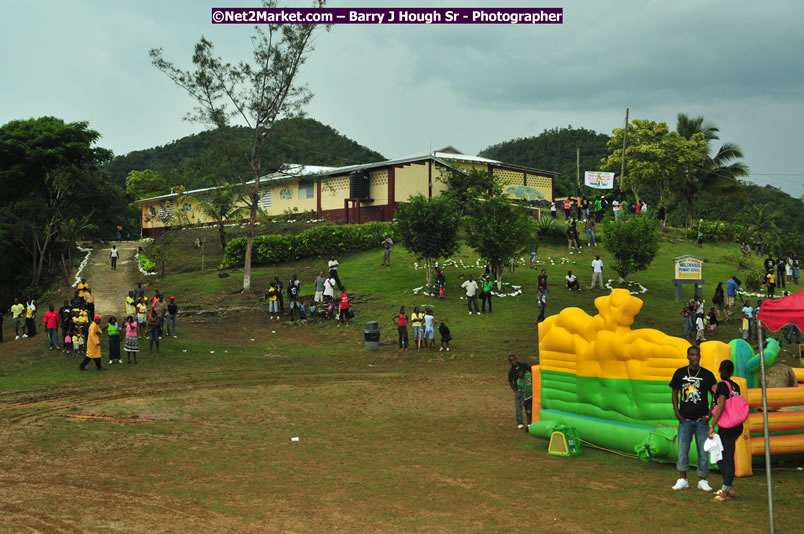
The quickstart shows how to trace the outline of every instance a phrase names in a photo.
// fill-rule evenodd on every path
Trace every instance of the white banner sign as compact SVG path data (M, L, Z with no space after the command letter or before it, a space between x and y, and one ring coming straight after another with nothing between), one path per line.
M614 179L615 173L609 172L585 171L584 182L586 186L598 189L613 189L614 185Z

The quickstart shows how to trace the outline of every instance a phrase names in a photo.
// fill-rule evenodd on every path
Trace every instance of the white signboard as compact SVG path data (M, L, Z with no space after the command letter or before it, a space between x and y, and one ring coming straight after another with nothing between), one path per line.
M614 181L615 173L609 172L585 171L584 182L586 186L598 189L614 189Z
M696 258L689 257L677 260L675 263L675 275L676 279L688 279L695 280L702 279L702 262Z

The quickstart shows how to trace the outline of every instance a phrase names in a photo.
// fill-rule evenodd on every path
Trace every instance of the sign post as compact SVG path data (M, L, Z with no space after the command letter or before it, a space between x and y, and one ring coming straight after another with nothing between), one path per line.
M695 296L702 296L702 291L701 287L705 282L702 275L702 266L705 261L705 259L690 255L684 255L673 259L675 266L675 273L673 282L676 289L675 294L675 300L678 302L682 301L683 284L694 284Z

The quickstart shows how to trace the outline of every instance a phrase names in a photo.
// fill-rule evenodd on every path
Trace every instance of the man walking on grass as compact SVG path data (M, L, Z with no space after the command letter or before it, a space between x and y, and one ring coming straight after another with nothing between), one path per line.
M669 385L672 389L672 400L675 416L679 420L678 439L678 454L677 469L680 475L672 490L683 490L689 488L687 473L689 466L689 452L693 436L695 437L697 449L697 474L699 478L697 488L709 493L713 490L706 480L709 472L708 454L704 449L704 444L708 436L710 415L709 408L711 404L709 396L717 381L710 371L700 366L701 353L699 346L690 346L687 350L688 365L676 370Z
M467 302L469 315L472 315L472 306L474 305L475 313L479 314L479 310L478 306L477 295L478 286L477 282L473 280L473 276L470 274L468 279L462 283L461 287L465 289L466 293Z
M600 259L600 255L596 255L596 259L592 261L593 272L593 276L591 285L589 289L594 289L596 281L599 282L600 289L604 289L602 282L602 278L603 264L602 260Z

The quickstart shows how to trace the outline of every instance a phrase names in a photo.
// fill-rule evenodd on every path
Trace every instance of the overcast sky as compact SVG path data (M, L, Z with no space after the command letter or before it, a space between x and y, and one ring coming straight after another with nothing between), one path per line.
M451 145L470 155L501 141L536 135L549 128L572 125L609 133L622 125L627 106L632 117L663 121L674 127L678 111L702 116L720 126L721 139L741 145L754 182L773 184L795 196L804 195L804 168L801 148L804 119L804 1L732 1L519 1L329 1L328 7L388 6L395 7L563 7L563 25L336 25L316 38L316 48L300 75L316 95L306 110L308 115L392 159ZM0 123L51 114L69 121L86 120L103 136L100 144L119 154L164 144L201 129L183 119L194 102L149 62L148 49L162 46L166 58L188 68L193 46L203 34L214 42L219 53L232 61L250 56L249 25L211 25L211 6L252 7L258 2L218 0L151 1L71 0L66 2L1 0L2 88ZM285 5L309 5L308 1L288 1Z

